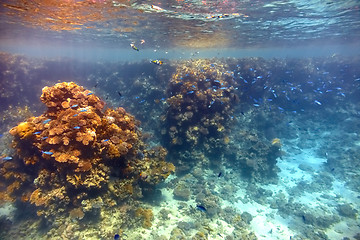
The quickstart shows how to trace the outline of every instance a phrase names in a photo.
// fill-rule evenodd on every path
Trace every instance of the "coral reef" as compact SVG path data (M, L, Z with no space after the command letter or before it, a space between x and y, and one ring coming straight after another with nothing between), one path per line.
M224 156L229 160L228 165L240 169L243 175L259 182L276 180L278 169L276 165L278 156L279 158L282 152L280 150L281 146L280 139L276 138L270 141L266 139L262 134L244 129L238 131L234 131L232 137L235 139L227 146L228 150Z
M144 181L148 186L153 186L168 177L170 173L174 171L174 166L164 161L167 151L162 148L146 149L141 139L141 133L137 126L139 122L122 108L103 110L105 103L90 91L72 82L63 82L51 87L44 87L40 99L47 107L46 112L39 117L31 117L10 130L10 134L14 136L13 145L16 151L16 158L0 165L1 179L6 187L0 194L3 200L21 200L32 204L38 207L37 215L48 217L62 211L66 212L70 211L70 215L81 220L89 207L87 202L102 196L104 202L113 204L132 195L135 189L140 189L139 184Z
M161 133L163 135L164 143L172 153L179 149L191 151L198 148L203 148L210 145L205 152L210 156L217 156L219 151L226 143L226 137L229 132L229 127L233 120L233 105L238 102L239 98L234 92L236 87L236 83L233 79L233 72L228 71L228 66L219 61L199 59L183 62L178 66L167 87L168 98L167 99L168 107L163 118L164 124ZM225 141L219 141L219 139L225 139Z

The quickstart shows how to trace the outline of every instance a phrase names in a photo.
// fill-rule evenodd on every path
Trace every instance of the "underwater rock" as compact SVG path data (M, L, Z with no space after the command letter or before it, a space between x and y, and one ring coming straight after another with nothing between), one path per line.
M187 239L185 234L184 233L180 228L176 227L171 231L171 234L169 240L185 240Z
M186 222L183 221L179 222L177 226L178 228L184 230L182 231L188 232L192 229L194 228L194 223L192 222Z
M152 222L154 218L154 217L153 213L151 209L148 209L138 208L135 213L135 217L140 218L142 221L142 226L145 228L150 228L152 226Z
M358 213L359 212L350 205L351 204L345 203L347 204L342 204L338 205L337 210L341 216L350 218L355 219L356 219L356 217Z
M243 212L241 215L241 219L248 224L250 224L251 220L252 222L253 217L250 213L246 212Z
M190 197L191 193L191 192L184 184L180 183L175 187L175 188L173 192L174 196L175 199L184 201L188 201Z

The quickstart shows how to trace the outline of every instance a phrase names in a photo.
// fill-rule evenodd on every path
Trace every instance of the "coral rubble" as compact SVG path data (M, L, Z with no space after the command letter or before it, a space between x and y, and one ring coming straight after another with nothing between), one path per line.
M3 187L0 195L3 200L21 200L37 206L37 214L46 217L52 216L61 211L69 212L72 217L82 219L88 210L86 202L91 202L100 197L100 201L111 205L132 195L135 189L141 190L140 184L145 182L149 186L153 186L166 178L174 169L173 165L164 161L167 152L162 148L146 149L141 139L141 133L137 126L139 122L122 108L103 110L105 103L90 91L72 82L63 82L51 87L44 87L42 91L41 100L47 107L46 112L38 117L31 117L10 130L10 134L14 136L13 145L17 154L16 158L0 165L1 181L8 187Z

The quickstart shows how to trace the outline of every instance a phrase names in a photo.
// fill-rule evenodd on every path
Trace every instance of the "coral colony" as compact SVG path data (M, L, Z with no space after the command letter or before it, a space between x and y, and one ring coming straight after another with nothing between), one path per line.
M31 117L10 130L14 138L13 145L18 157L4 163L1 167L1 182L7 185L6 190L0 193L0 197L4 200L28 202L37 207L37 215L42 216L50 220L56 217L55 212L67 212L72 216L82 218L85 214L90 213L100 204L113 206L134 194L141 195L142 187L147 189L167 178L175 169L173 164L164 161L167 152L164 148L145 149L137 126L138 122L122 108L103 110L105 103L94 94L72 82L63 82L51 87L45 87L42 91L41 100L47 107L46 112L38 117ZM150 219L148 210L141 209L136 213L144 217L144 225L148 226ZM139 151L142 157L139 159Z

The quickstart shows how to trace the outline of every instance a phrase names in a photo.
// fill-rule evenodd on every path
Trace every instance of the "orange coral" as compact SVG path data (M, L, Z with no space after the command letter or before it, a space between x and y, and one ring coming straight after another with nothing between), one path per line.
M46 205L48 203L48 199L45 197L41 195L43 195L40 189L35 189L37 190L33 191L30 197L30 201L31 203L37 205L35 206L39 206Z
M137 128L138 122L122 108L102 110L104 103L95 94L72 82L59 83L52 87L44 87L40 99L48 108L45 113L37 117L32 117L10 130L14 138L13 145L18 156L17 160L4 164L0 178L5 179L8 186L6 192L0 192L4 199L10 199L17 192L22 192L17 198L38 206L38 215L50 216L52 212L45 209L56 209L58 205L66 206L70 205L77 206L82 199L90 198L87 193L89 189L95 189L93 198L101 194L106 194L106 190L110 188L110 175L116 176L120 174L128 180L121 191L115 191L114 196L120 194L123 199L139 189L138 181L144 181L151 184L155 184L166 178L174 169L173 165L165 162L166 151L160 148L156 150L144 151L146 161L138 160L137 155L143 145L140 139L140 133ZM149 175L149 179L140 179L138 173L144 171ZM81 215L80 210L74 210L71 215ZM150 217L146 217L146 225L148 226ZM152 215L145 211L146 216ZM30 172L30 176L23 172Z
M15 136L16 135L20 137L22 139L28 138L28 137L32 136L32 135L34 131L34 124L30 122L22 122L17 126L13 128L9 131L11 135Z

